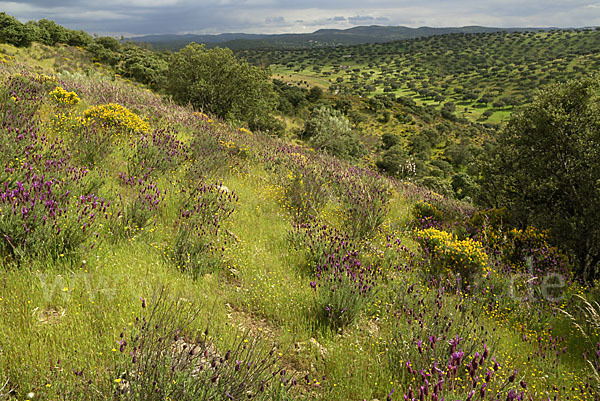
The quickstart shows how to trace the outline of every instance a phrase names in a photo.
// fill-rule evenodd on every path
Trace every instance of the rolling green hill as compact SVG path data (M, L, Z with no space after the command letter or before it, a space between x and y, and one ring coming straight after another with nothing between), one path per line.
M344 46L371 43L378 43L456 33L514 32L531 31L539 30L539 28L501 28L474 26L437 28L429 27L412 28L401 26L373 26L359 26L346 29L321 29L312 33L296 34L256 34L230 33L215 35L196 35L192 34L180 35L149 35L129 38L128 40L140 43L147 43L160 50L166 49L179 50L191 42L204 43L209 47L219 46L226 47L236 50L264 48L314 48Z
M453 34L387 43L347 47L304 50L252 50L239 52L240 56L260 65L270 65L275 73L285 76L292 82L320 80L331 92L370 96L378 93L410 97L421 104L432 104L441 107L442 103L453 102L458 108L458 113L477 120L489 109L489 122L503 121L512 108L528 102L535 90L546 85L600 70L600 30L587 29L582 30L556 30L540 32Z

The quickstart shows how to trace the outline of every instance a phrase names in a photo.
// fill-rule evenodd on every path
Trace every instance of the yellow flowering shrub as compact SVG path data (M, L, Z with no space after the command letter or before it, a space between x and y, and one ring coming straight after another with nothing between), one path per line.
M66 91L63 87L57 86L54 90L50 92L50 96L52 100L56 103L60 105L67 105L65 106L75 105L79 103L80 99L77 94L73 91Z
M519 242L523 246L534 247L538 248L545 247L549 247L547 240L548 240L549 232L548 230L541 230L531 226L528 226L525 230L517 229L513 229L508 233L511 240Z
M113 103L94 106L84 112L84 117L85 117L118 129L130 132L147 132L150 128L149 123L125 107L121 105Z
M33 79L38 82L45 84L56 85L57 81L55 77L50 75L44 74L34 74Z
M192 114L197 117L198 117L203 121L210 123L214 122L213 121L207 114L200 112L193 112Z
M31 73L32 74L26 73L27 74L20 73L12 74L12 78L17 79L23 78L23 79L35 82L42 84L49 84L53 87L57 86L57 81L55 77L50 75L45 74ZM12 56L11 59L15 59Z
M228 150L233 151L236 155L240 156L244 159L246 159L249 155L249 148L246 146L242 146L231 140L226 141L220 140L219 141L219 145L224 148Z
M458 239L454 234L433 228L428 228L417 231L417 239L423 248L425 252L429 254L433 273L451 272L460 274L463 279L468 282L474 277L489 271L488 262L488 257L483 248L481 243L470 238L462 240Z
M417 236L421 241L422 245L429 247L439 247L445 244L454 240L453 234L445 231L434 229L436 228L428 228L423 230L419 230Z

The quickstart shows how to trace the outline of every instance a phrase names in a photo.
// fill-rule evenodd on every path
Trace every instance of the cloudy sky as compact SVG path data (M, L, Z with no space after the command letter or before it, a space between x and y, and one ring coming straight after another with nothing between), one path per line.
M0 1L0 11L4 11L23 21L45 18L51 19L71 29L83 29L91 33L130 36L157 33L217 33L232 32L265 33L309 32L322 28L347 28L358 25L402 25L414 27L425 26L443 27L450 26L479 25L501 27L579 27L600 25L600 0L352 0L30 0Z

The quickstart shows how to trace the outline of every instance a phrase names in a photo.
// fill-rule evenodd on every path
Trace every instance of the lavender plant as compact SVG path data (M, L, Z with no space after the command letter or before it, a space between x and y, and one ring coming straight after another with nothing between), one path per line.
M323 173L322 169L317 165L310 164L299 162L286 177L286 181L283 185L285 200L282 202L284 207L289 210L293 217L299 221L306 219L311 215L317 215L321 211L328 199L329 195L329 191L326 178Z
M238 144L235 137L218 125L211 124L200 131L196 132L194 137L190 144L190 151L192 164L188 170L186 178L190 180L199 180L212 178L220 172L225 171L244 171L246 167L249 154L248 148L244 145Z
M115 129L103 123L88 119L62 113L58 113L51 121L51 126L54 132L65 137L74 160L79 164L91 169L96 167L106 160L107 157L115 150L117 142Z
M404 399L437 400L453 397L470 400L496 399L500 395L509 399L520 399L527 394L524 381L521 395L516 380L517 371L509 378L500 373L501 366L492 353L500 339L494 329L489 328L482 309L455 292L451 283L441 283L433 281L426 286L415 284L399 286L396 296L392 303L391 338L386 344L385 351L404 391Z
M432 227L439 227L444 220L442 212L433 205L427 202L420 201L414 204L412 208L411 213L413 217L416 222L416 226L422 229Z
M336 174L334 180L337 184L337 193L341 200L344 219L344 228L353 239L362 240L370 239L377 231L383 222L388 211L389 193L389 189L383 179L368 171L362 171L358 169L349 169L345 172ZM360 175L362 179L356 179L355 175Z
M362 269L357 262L355 266L345 266L319 276L320 278L315 282L311 282L315 289L316 295L314 307L315 311L315 317L319 325L331 328L336 331L342 329L355 322L371 299L370 295L373 289L373 284L369 277L370 273L368 268Z
M309 275L314 275L316 279L309 284L315 289L314 314L318 325L330 328L336 331L345 327L354 322L370 301L379 278L377 268L369 264L364 265L359 258L359 248L347 237L343 233L324 225L319 225L314 218L306 223L297 224L290 237L298 249L306 250Z
M218 182L214 184L201 184L191 188L187 194L181 194L184 198L179 212L179 216L175 223L175 234L167 252L168 257L178 268L188 272L195 276L209 272L215 269L220 263L220 255L229 235L223 230L223 224L234 211L234 205L238 198L235 194L224 187L222 183Z
M42 76L17 73L10 76L0 89L0 120L27 123L35 116L42 103L46 93L51 87L57 85L48 77Z
M44 136L39 136L37 124L30 124L23 130L16 128L8 128L5 132L9 135L3 135L3 140L11 144L6 151L13 153L5 156L2 175L0 173L0 254L2 258L17 262L27 257L44 255L56 258L74 255L78 247L91 236L97 236L96 225L98 219L106 216L107 201L89 192L87 179L88 169L74 167L61 142L50 143ZM9 126L13 120L4 123Z
M199 328L202 310L183 299L174 300L163 288L148 304L142 298L142 310L131 329L122 331L118 342L119 350L113 371L117 374L112 383L114 398L119 399L152 401L169 399L194 401L203 400L286 400L288 391L295 383L295 379L286 374L285 369L280 368L280 360L275 348L267 348L257 339L244 335L240 336L227 347L223 348L216 341L217 336L211 336L209 328L203 330Z
M141 176L147 174L155 175L176 169L181 163L189 158L187 146L176 138L174 129L158 129L148 133L143 133L130 144L131 151L128 159L127 170L129 176Z
M157 186L148 175L138 177L134 176L130 176L122 172L119 176L122 185L132 192L131 199L125 200L119 194L121 210L116 214L116 219L111 222L111 230L116 239L121 238L129 238L146 228L156 216L165 197L165 191L158 188Z

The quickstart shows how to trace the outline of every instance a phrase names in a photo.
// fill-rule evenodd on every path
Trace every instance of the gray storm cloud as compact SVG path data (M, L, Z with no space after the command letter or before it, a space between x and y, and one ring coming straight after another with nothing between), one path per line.
M547 1L543 0L494 0L488 1L466 0L436 0L432 1L416 0L346 0L342 2L335 0L207 0L203 1L183 0L130 0L126 2L114 0L95 1L85 0L23 0L11 2L0 1L0 9L22 20L49 18L72 29L83 29L92 33L137 35L155 33L208 33L239 32L260 33L306 32L321 28L347 28L352 26L369 24L419 26L449 26L480 25L504 27L522 26L539 27L579 27L600 25L600 3L588 0Z

